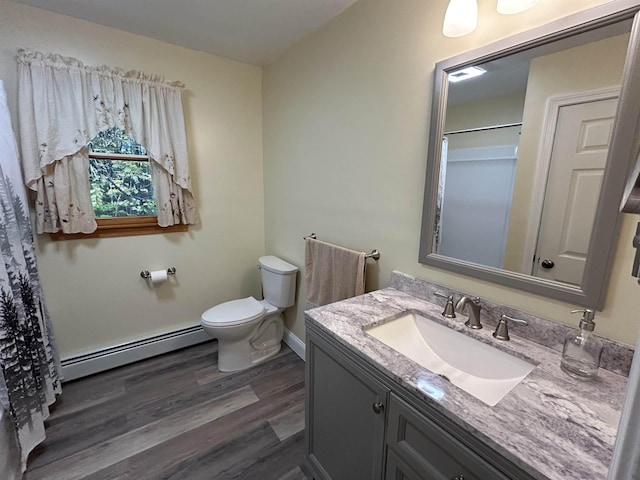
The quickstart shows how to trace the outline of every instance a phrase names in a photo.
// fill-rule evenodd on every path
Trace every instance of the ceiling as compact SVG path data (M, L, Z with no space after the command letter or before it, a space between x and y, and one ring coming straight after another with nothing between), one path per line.
M18 3L33 6L198 50L244 62L262 66L272 63L289 47L353 4L355 0L106 0L12 0Z

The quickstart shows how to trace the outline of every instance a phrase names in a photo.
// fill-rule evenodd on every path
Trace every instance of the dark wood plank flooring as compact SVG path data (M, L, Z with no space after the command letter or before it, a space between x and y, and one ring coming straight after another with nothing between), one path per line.
M225 480L229 479L256 480L307 480L302 469L304 433L304 364L286 345L277 356L255 367L237 373L222 373L217 370L217 342L198 345L64 384L61 396L53 407L46 429L47 439L30 456L25 480Z

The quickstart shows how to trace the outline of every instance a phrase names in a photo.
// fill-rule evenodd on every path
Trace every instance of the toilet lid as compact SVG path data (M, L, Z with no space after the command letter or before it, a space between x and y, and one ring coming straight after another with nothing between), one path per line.
M231 326L249 322L259 318L264 315L265 311L264 306L258 301L252 297L230 301L215 306L205 311L202 315L201 320L204 325L215 326Z

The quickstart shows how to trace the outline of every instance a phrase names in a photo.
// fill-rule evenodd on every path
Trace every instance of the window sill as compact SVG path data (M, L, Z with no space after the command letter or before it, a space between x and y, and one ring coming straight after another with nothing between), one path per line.
M157 223L157 217L153 216L145 216L143 217L100 218L97 221L98 227L96 231L89 234L65 234L61 232L50 234L51 238L56 241L97 238L104 238L126 236L157 234L179 232L184 232L188 231L188 225L182 224L166 227L160 227Z

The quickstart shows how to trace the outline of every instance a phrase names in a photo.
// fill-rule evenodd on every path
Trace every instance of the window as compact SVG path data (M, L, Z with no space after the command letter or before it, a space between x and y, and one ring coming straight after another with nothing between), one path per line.
M164 228L157 225L157 213L149 162L149 157L145 148L127 135L120 128L114 127L98 134L87 146L89 153L90 194L98 228L93 234L53 234L55 239L118 236L180 231L187 231L187 225L178 225Z
M165 81L163 77L138 71L123 72L103 65L98 68L104 81L95 82L96 67L84 65L80 60L57 55L18 49L18 64L20 88L25 100L19 103L21 122L34 128L20 129L23 153L23 172L27 186L37 196L34 203L36 232L93 235L98 227L92 201L87 144L114 145L118 148L95 153L93 165L96 172L94 200L103 207L99 236L103 236L106 224L110 224L109 229L136 227L145 222L161 232L186 229L175 225L197 224L200 220L192 189L182 99L184 84L178 81ZM132 184L113 179L109 187L101 191L98 169L110 177L112 171L121 170L128 177L136 177ZM146 163L151 169L155 191L151 191L138 174L143 165L124 162L122 158ZM120 125L125 132L144 132L144 138L122 140L122 133L112 128ZM152 156L145 159L134 140L153 148ZM148 210L151 198L155 198L157 205L155 220ZM108 188L121 188L128 187L118 195L106 196ZM147 228L126 233L150 233ZM95 125L104 125L101 136ZM133 159L130 155L139 155L144 158Z
M115 127L98 134L87 146L89 150L91 193L92 205L97 218L129 217L134 216L155 216L157 212L152 186L149 159L145 148L126 135L122 130Z

